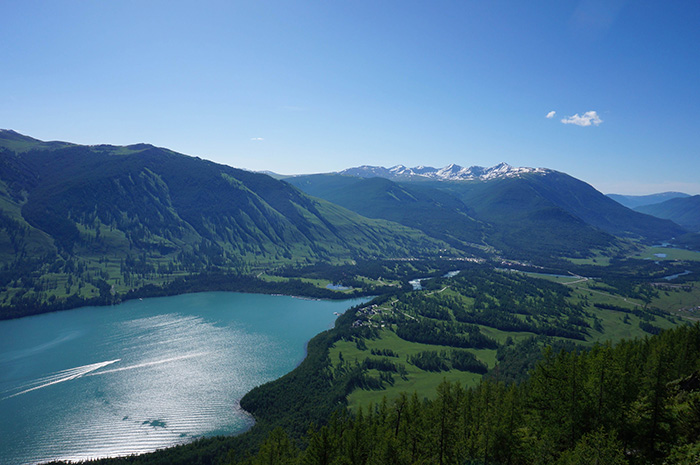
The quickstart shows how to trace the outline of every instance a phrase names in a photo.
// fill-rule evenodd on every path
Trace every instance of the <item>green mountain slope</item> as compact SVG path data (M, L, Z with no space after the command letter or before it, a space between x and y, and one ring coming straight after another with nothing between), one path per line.
M458 193L464 201L478 212L494 219L503 219L513 215L528 216L552 208L558 209L592 227L606 233L624 237L631 237L647 239L652 241L675 236L684 232L679 226L669 221L663 221L629 210L596 190L592 186L561 172L549 171L543 174L532 174L467 185L457 184L451 189Z
M657 217L670 220L694 232L700 232L700 195L690 196L692 197L674 198L657 204L642 206L635 208L636 211Z
M278 265L324 262L347 262L355 259L400 258L437 254L448 246L413 229L385 221L369 219L325 201L311 198L290 185L265 175L232 168L144 144L125 147L45 143L4 130L0 135L0 256L3 261L1 306L17 306L65 300L77 295L81 298L110 298L148 284L164 284L182 276L213 271L246 275Z
M683 228L669 221L663 221L628 209L602 194L589 185L566 174L548 170L544 173L531 173L518 176L484 181L437 183L430 184L455 194L475 212L476 217L493 225L494 229L490 239L494 245L514 255L543 254L553 256L581 256L594 249L602 249L619 245L619 238L633 238L649 242L669 239L684 233Z
M399 183L382 178L359 178L334 174L319 174L307 176L300 176L284 179L289 183L294 185L309 194L329 201L347 208L367 217L385 219L418 229L433 237L439 238L458 248L473 250L473 244L483 244L485 225L475 220L469 208L457 198L440 190L414 183Z
M594 227L545 198L529 185L520 179L507 178L484 182L478 181L446 184L444 188L449 190L474 210L477 217L493 226L488 241L509 256L521 258L528 258L564 256L584 256L594 249L603 249L616 245L617 241L615 237Z
M684 229L669 221L663 221L628 209L599 192L589 185L566 174L548 170L541 170L512 176L496 177L492 179L467 181L431 180L416 176L410 181L397 182L382 178L359 178L331 174L294 177L286 180L308 193L342 205L366 216L389 219L420 229L428 234L445 240L456 246L472 243L492 245L512 258L542 259L565 256L574 257L587 256L591 251L619 247L621 239L633 238L649 242L665 240L684 234Z

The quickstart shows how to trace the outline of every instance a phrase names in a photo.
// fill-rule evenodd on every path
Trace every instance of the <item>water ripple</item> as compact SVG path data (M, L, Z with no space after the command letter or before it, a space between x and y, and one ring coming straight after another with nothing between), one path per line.
M355 303L306 301L291 298L229 293L205 293L130 302L110 308L88 308L42 315L27 319L0 321L0 464L24 464L57 460L77 460L142 453L177 444L214 433L235 433L249 428L254 420L237 405L241 397L253 387L281 376L292 369L303 357L305 344L312 336L332 325L335 314Z

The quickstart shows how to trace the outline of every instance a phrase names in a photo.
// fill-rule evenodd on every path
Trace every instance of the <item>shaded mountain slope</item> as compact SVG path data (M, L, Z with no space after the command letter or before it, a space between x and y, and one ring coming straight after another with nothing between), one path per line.
M303 176L286 179L308 193L342 205L367 216L389 219L420 229L430 235L444 239L457 246L457 241L486 244L496 247L508 256L528 259L563 256L576 257L588 256L592 251L620 246L620 239L638 239L649 242L665 240L684 234L684 229L673 223L629 210L583 182L563 173L545 169L513 168L503 164L491 169L487 177L466 181L455 181L448 178L432 180L421 174L417 168L400 182L390 181L397 176L395 168L363 167L344 171L361 173L363 179L335 174Z
M509 256L528 259L560 256L579 257L586 256L594 249L603 249L617 245L618 241L613 235L596 228L552 202L539 193L535 187L519 178L494 180L489 182L451 183L442 187L451 192L474 210L476 217L492 226L488 241Z
M644 238L652 241L675 236L686 232L681 227L669 221L660 220L628 209L604 195L586 183L563 173L551 171L540 174L530 174L487 182L445 183L443 188L457 195L480 215L499 221L548 208L557 208L587 224L604 232L619 236Z
M653 241L659 240L684 233L683 229L668 221L663 221L623 208L588 184L566 174L552 171L539 176L527 176L520 178L521 182L526 182L542 197L587 223L606 232L616 235L627 237L638 237Z
M456 247L474 249L470 244L482 244L483 240L485 225L475 220L467 206L451 194L417 183L398 183L382 178L360 178L335 174L319 174L315 175L291 177L285 180L311 195L319 197L354 211L366 217L387 219L422 231L431 236L444 240Z

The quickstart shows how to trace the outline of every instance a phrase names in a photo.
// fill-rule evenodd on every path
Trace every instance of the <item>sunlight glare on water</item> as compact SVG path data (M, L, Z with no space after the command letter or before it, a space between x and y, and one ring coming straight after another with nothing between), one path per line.
M342 312L358 301L330 302L295 299L290 297L229 293L203 293L130 302L114 307L86 308L0 322L0 464L21 464L52 460L75 460L146 452L213 434L233 434L249 428L254 421L237 405L240 398L253 387L276 378L291 370L303 359L305 343L317 333L329 328L335 319L334 312Z

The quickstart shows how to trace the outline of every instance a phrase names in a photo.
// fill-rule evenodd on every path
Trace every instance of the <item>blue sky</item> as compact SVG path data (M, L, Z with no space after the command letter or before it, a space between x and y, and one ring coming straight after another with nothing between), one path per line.
M2 1L0 8L0 126L44 140L63 140L85 144L127 144L146 142L237 167L290 174L334 171L357 165L494 165L502 161L518 166L546 167L570 173L606 193L644 194L674 189L700 195L700 3L692 1L663 2L605 0L524 2L478 1L201 1Z

